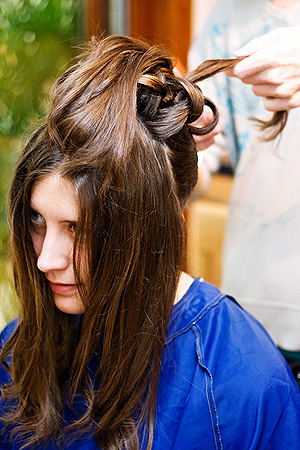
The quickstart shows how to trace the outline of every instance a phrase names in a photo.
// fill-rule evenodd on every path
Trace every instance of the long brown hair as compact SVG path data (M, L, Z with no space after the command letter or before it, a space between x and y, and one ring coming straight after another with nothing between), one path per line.
M15 286L20 302L20 313L17 329L1 351L0 361L10 373L12 382L1 389L6 406L4 418L13 439L19 439L25 448L49 441L63 442L64 437L91 432L102 449L138 449L144 438L148 449L152 447L155 417L156 396L165 335L175 297L185 243L185 234L182 213L185 204L197 180L197 157L192 133L207 134L214 128L218 119L216 108L193 82L174 75L171 57L163 51L131 38L112 36L100 41L92 41L79 62L66 72L55 84L47 120L32 137L20 157L10 191L9 216ZM41 178L55 171L72 182L78 196L79 214L74 253L74 266L86 312L82 317L65 315L55 307L51 291L43 274L37 269L30 229L30 198L33 185ZM212 108L215 117L210 125L197 130L189 124L201 116L205 103ZM75 410L73 422L66 427L62 418L65 403ZM88 281L82 284L82 254L88 255ZM79 391L82 401L79 408L76 398ZM91 366L95 368L96 378L91 374Z

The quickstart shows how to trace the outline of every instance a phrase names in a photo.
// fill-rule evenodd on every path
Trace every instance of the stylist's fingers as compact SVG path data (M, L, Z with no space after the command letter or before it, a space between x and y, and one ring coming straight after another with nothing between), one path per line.
M252 89L255 95L263 97L273 97L281 99L290 98L299 93L300 87L297 83L294 83L292 79L290 82L281 83L277 84L273 83L252 85Z
M223 130L219 122L216 127L208 134L203 136L193 135L194 140L196 144L197 151L201 151L206 149L212 145L215 141L215 136ZM194 122L190 125L201 128L212 123L214 117L212 111L209 107L205 106L202 115Z
M262 84L260 77L265 77L265 82L269 82L266 75L270 75L270 82L274 81L276 83L279 77L286 79L294 74L299 78L300 38L300 27L283 27L272 31L262 36L253 39L243 47L234 52L235 56L240 57L245 57L233 68L226 73L230 76L234 76L249 84ZM256 78L253 82L248 79L252 76Z
M215 143L215 136L222 130L219 130L218 133L214 134L216 133L212 132L207 135L203 136L193 135L194 140L196 145L196 150L197 152L205 150Z
M213 111L209 107L205 105L202 113L200 117L194 122L191 125L198 127L202 127L208 125L213 122L214 118L214 116Z
M292 109L300 106L300 92L296 92L292 97L280 98L268 97L264 97L262 98L264 106L266 110L275 112L278 111L284 111Z
M245 64L242 68L238 67L235 71L233 75L239 78L244 84L261 85L269 84L277 86L281 84L285 79L283 74L282 76L283 69L280 67L270 68L264 69L260 64L260 68L255 68L256 72L254 74L248 73L254 70L253 67L246 66L245 70ZM255 58L254 57L249 57L250 61L246 62L252 64L251 58Z
M276 67L276 63L266 59L264 49L251 56L247 57L243 59L239 62L232 68L226 71L227 76L236 77L240 79L247 84L252 84L257 81L260 76L262 80L266 75L265 71ZM253 76L254 80L250 78Z

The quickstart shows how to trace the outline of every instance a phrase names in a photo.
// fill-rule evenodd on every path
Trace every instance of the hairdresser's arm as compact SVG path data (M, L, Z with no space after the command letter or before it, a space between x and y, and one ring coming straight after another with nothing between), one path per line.
M288 27L284 28L279 28L257 38L253 39L247 44L235 52L235 56L240 57L248 56L226 73L230 76L234 76L240 79L243 83L252 85L252 89L255 94L262 97L264 105L267 110L274 111L288 110L300 106L300 27Z

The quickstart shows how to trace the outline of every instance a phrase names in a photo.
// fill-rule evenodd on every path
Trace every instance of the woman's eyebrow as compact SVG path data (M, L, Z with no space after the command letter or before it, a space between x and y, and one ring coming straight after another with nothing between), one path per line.
M34 204L30 203L29 208L34 211L40 214L41 215L42 215L39 210L39 208L35 207Z
M62 219L64 220L60 220L59 223L77 223L78 219Z
M73 223L77 223L78 221L78 217L73 217L75 218L66 218L60 219L59 218L58 223L68 223L66 224ZM30 205L30 209L33 210L39 214L43 217L45 216L39 211L39 208L35 207L31 202Z

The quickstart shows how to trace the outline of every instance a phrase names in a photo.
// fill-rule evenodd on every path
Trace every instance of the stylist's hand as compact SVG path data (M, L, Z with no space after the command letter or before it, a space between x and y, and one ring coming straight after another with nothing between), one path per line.
M248 56L231 69L226 72L229 76L233 76L239 78L243 83L252 85L252 89L255 94L262 97L265 108L270 111L275 111L288 110L300 106L300 27L287 27L274 30L260 37L252 39L248 44L238 50L234 53L236 57L241 57Z
M221 132L222 130L220 123L218 123L216 127L208 134L203 136L193 135L194 140L196 144L196 148L197 152L206 149L212 145L215 141L215 136ZM200 128L211 123L213 120L213 115L212 111L209 107L205 106L202 114L199 119L191 124L192 125Z

